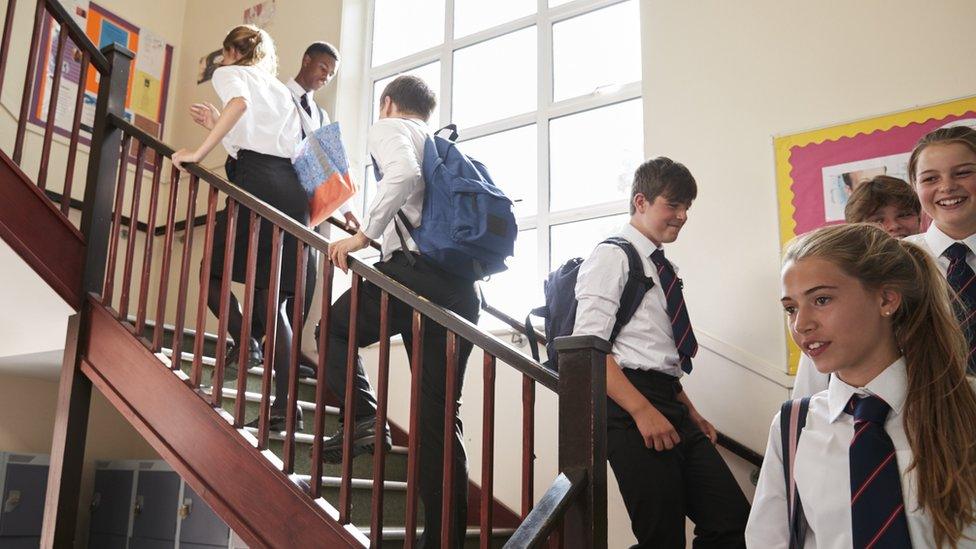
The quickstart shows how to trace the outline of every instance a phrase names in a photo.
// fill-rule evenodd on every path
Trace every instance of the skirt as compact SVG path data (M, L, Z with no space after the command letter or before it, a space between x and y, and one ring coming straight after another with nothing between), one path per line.
M232 176L234 184L304 225L309 221L308 200L289 159L241 149L235 164ZM231 230L235 233L232 275L233 282L245 283L250 210L240 205L237 214L237 222ZM255 288L268 289L270 285L273 225L268 221L261 219L256 258ZM283 232L283 247L280 266L280 291L286 294L294 294L297 265L297 239ZM211 278L220 278L222 274L228 227L227 212L225 208L217 213L215 221L214 245L211 257ZM306 245L306 287L315 283L316 265L310 248Z

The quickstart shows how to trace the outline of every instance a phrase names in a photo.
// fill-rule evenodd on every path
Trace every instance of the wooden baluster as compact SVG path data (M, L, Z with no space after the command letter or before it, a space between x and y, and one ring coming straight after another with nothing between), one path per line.
M423 327L424 321L419 311L414 311L412 331L411 385L409 429L407 477L407 493L405 527L405 549L412 549L416 544L416 537L419 470L419 445L420 433L419 416L423 367Z
M0 41L0 92L2 92L3 83L10 46L10 42L16 5L16 0L8 0L7 5L3 29L2 41Z
M455 419L458 412L457 389L459 385L458 375L459 347L457 334L451 331L447 331L444 430L443 471L444 486L442 495L441 524L441 545L445 547L453 546L454 529L453 520L453 493L455 482Z
M375 446L373 460L372 512L371 517L370 538L372 547L381 547L383 543L383 509L386 451L385 444L381 443L379 437L385 434L388 413L389 381L390 332L389 319L389 294L382 290L380 304L380 315L379 354L377 393L378 402L375 429L378 442Z
M288 408L286 414L286 437L284 443L284 450L283 461L285 473L290 474L294 472L295 450L295 434L297 423L298 393L298 373L300 360L304 309L304 301L306 278L306 271L308 255L305 250L306 244L296 238L296 271L291 324L293 333L289 359L288 390Z
M529 375L523 375L523 386L522 397L523 403L522 450L522 482L521 515L522 520L528 515L534 504L534 436L535 424L534 420L535 394L535 382Z
M194 342L192 366L190 380L191 387L195 389L200 386L202 377L202 365L203 349L206 333L207 304L209 285L211 274L211 261L214 242L215 220L218 196L218 191L216 187L210 187L208 199L204 247L199 280L199 292L197 305L196 330ZM226 346L226 341L216 341L217 346Z
M136 237L138 230L138 222L141 194L141 188L145 163L146 145L140 142L138 148L132 198L130 208L125 260L123 266L123 273L118 314L120 320L127 321L130 295ZM147 233L147 240L151 238Z
M150 273L152 269L152 260L155 238L155 227L160 189L160 182L162 167L161 156L156 155L157 160L154 170L150 193L150 200L145 241L143 252L142 268L135 326L135 331L138 337L142 338L145 327L147 302L148 298Z
M495 384L496 362L495 357L484 351L484 391L482 453L481 501L480 518L481 529L480 538L480 549L488 549L492 548L493 512L494 499L493 494L494 436L495 410Z
M229 198L226 207L227 219L225 235L225 241L221 279L217 339L218 343L215 355L215 365L212 377L211 405L217 408L222 408L222 399L225 363L227 351L227 344L219 344L227 340L231 286L233 271L238 205L234 200ZM246 354L241 354L239 360L239 377L246 377L246 371L241 371L240 367L246 367Z
M58 38L55 56L55 67L51 85L47 114L41 152L41 157L37 179L37 186L42 189L46 189L46 182L49 166L51 146L55 128L55 121L60 93L60 83L62 75L62 56L67 37L67 31L62 27L58 34Z
M280 266L282 251L282 229L276 225L272 225L272 245L271 268L269 277L268 296L266 304L266 315L264 359L261 392L261 404L259 414L259 420L258 449L263 450L268 448L269 432L271 381L276 343L276 333L278 321L278 302L280 291Z
M323 259L322 294L322 307L319 327L318 358L316 382L316 402L313 431L313 437L310 489L310 493L313 498L321 497L321 485L323 469L322 460L322 445L324 433L327 386L325 371L327 366L329 330L332 306L332 285L334 273L334 267L326 252Z
M152 352L158 352L162 348L167 294L171 266L173 237L177 204L177 200L180 177L180 171L175 167L171 167L170 192L167 208L167 214L163 250L163 256L159 282L159 289L152 343ZM161 156L158 161L162 162Z
M34 73L36 69L39 55L39 48L41 25L46 12L45 7L45 0L38 0L36 4L34 22L29 51L19 116L17 124L17 130L12 160L19 165L22 158L27 122L30 110L31 96L33 91ZM5 47L4 52L9 48Z
M175 370L180 369L182 364L182 350L185 336L184 328L192 246L197 195L199 184L197 176L191 175L189 180L187 210L185 221L184 244L182 252L182 259L177 299L177 306L172 347L173 357L171 367Z
M81 116L84 109L85 85L89 63L89 54L83 50L79 74L79 82L74 109L67 161L67 165L60 207L61 212L67 216L69 211L74 175L74 168L76 160L81 124Z
M247 379L247 358L250 354L251 324L253 316L256 270L257 250L261 223L259 217L254 211L250 211L249 219L248 240L244 294L243 298L242 325L239 342L240 348L238 370L238 377L236 385L235 416L235 427L239 428L244 425L244 420L246 400L245 396Z
M361 276L353 272L351 290L351 301L348 339L346 373L346 382L344 402L342 461L341 466L339 500L339 524L348 524L351 520L351 507L352 447L352 439L356 421L354 395L354 379L358 349L358 311L361 286Z
M122 140L122 151L118 176L111 229L108 246L108 256L102 295L102 303L110 308L113 297L115 278L115 270L118 244L121 227L121 217L125 191L125 182L127 171L128 148L131 138L127 134Z

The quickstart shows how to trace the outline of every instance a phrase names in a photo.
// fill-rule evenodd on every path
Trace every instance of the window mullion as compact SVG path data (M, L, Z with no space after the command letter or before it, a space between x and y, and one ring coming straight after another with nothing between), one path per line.
M550 256L551 252L549 222L550 174L549 133L548 112L552 99L552 26L548 19L548 0L538 0L537 13L537 41L538 93L536 118L538 159L537 168L537 213L536 221L537 233L537 277L550 271Z

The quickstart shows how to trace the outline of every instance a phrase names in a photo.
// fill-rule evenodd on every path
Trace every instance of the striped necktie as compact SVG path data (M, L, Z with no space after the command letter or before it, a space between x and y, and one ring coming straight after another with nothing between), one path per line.
M667 306L667 313L671 323L674 340L680 357L681 369L686 373L690 373L693 367L692 358L697 354L698 344L691 326L690 320L683 296L681 280L677 277L672 265L665 257L662 249L657 249L649 256L657 268L662 290L665 295Z
M943 254L950 262L947 272L947 279L951 288L955 291L964 306L963 310L959 312L961 327L966 335L969 346L968 363L968 369L970 373L976 373L976 324L974 316L976 312L976 274L966 260L969 251L969 247L959 241L950 246Z
M853 395L844 411L854 416L854 433L849 450L853 549L894 549L911 548L911 544L901 486L901 480L893 442L883 427L891 406L878 397Z

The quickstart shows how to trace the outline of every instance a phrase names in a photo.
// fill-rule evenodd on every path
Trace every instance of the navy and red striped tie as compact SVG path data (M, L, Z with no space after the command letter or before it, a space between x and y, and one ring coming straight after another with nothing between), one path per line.
M891 549L912 548L901 486L901 479L893 443L884 426L890 407L885 401L877 397L853 395L845 410L854 417L854 433L849 450L853 547L857 549Z
M976 274L966 260L969 251L969 247L959 241L950 246L943 254L950 262L947 272L947 279L951 288L955 291L964 307L959 312L961 326L967 338L969 350L968 359L968 369L971 374L976 373L976 330L976 289Z
M665 294L667 306L667 312L671 322L674 341L680 357L681 368L686 373L690 373L692 369L692 358L697 354L698 344L691 326L682 291L682 285L671 264L665 257L662 249L657 249L649 256L657 268L662 290Z

